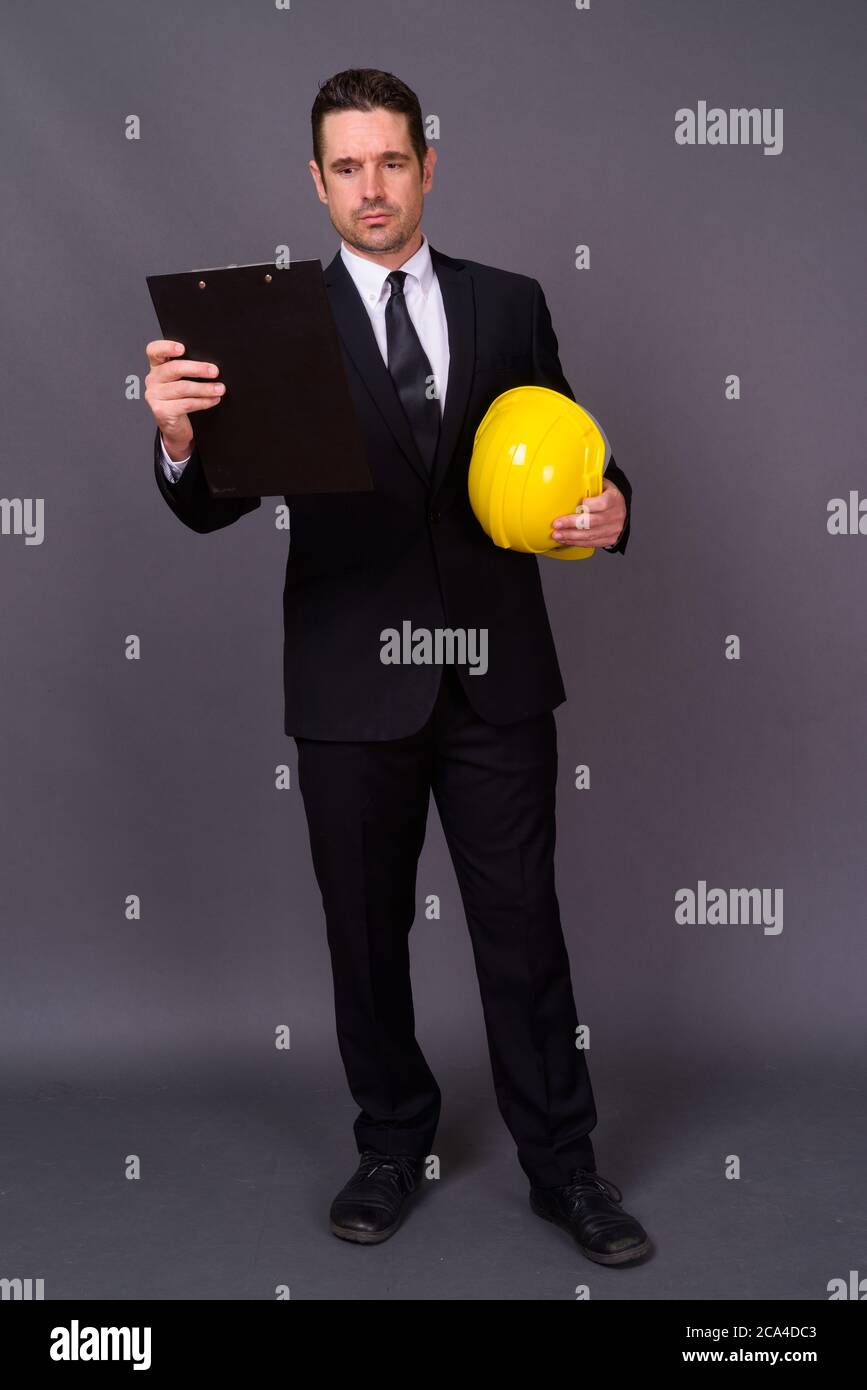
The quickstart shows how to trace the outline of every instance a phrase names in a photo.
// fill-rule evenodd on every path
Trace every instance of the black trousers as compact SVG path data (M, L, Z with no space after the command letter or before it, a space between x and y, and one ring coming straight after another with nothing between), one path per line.
M424 1157L431 1152L441 1106L441 1092L415 1037L408 940L415 913L417 864L424 838L432 789L457 877L471 938L498 1107L516 1143L519 1163L533 1184L552 1187L568 1181L575 1167L597 1167L589 1134L597 1120L585 1051L576 1047L577 1017L554 883L556 728L553 711L505 726L488 725L475 714L452 667L446 666L434 711L422 731L391 741L335 742L296 737L299 778L332 961L337 1038L350 1090L361 1110L353 1126L357 1147Z

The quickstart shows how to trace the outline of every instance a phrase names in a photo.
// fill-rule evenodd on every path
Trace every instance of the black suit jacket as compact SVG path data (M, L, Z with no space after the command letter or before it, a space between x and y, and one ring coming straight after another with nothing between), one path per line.
M566 697L547 614L536 555L498 548L486 535L472 513L466 480L475 432L493 397L517 385L540 384L575 398L560 366L557 341L541 285L532 277L445 255L429 248L446 312L450 356L442 427L432 477L429 481L365 308L338 250L324 274L374 483L373 492L286 497L290 510L289 548L284 589L284 727L287 734L327 740L379 740L399 738L417 731L430 716L441 680L441 666L382 664L382 631L410 621L413 628L487 628L487 672L473 675L467 665L456 667L469 700L481 718L498 725L556 708ZM196 448L177 483L170 483L162 470L157 429L154 462L157 485L177 518L201 534L222 528L261 506L261 498L215 498L210 495ZM632 485L612 458L605 473L626 496L628 518L615 550L626 551ZM582 570L565 563L564 580L580 583Z

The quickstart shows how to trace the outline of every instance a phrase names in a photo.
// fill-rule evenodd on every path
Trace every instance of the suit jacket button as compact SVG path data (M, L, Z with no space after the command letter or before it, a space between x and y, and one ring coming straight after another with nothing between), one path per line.
M438 510L434 509L429 512L429 518L431 522L435 523L440 522L441 514Z

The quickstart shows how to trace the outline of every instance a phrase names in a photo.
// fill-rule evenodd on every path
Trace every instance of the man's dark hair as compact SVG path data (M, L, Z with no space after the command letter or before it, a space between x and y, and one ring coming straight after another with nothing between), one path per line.
M356 68L343 71L321 83L311 111L313 154L322 176L323 171L321 130L323 118L328 112L342 110L370 111L378 107L407 114L409 139L422 169L427 148L420 105L416 94L402 81L391 73L372 68Z

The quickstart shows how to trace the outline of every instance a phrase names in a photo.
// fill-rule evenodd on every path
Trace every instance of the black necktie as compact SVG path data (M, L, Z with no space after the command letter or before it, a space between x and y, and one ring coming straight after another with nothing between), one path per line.
M431 473L440 430L440 406L434 391L433 373L407 309L403 288L406 272L393 270L387 278L391 291L385 310L388 368L393 379L418 448L429 474Z

